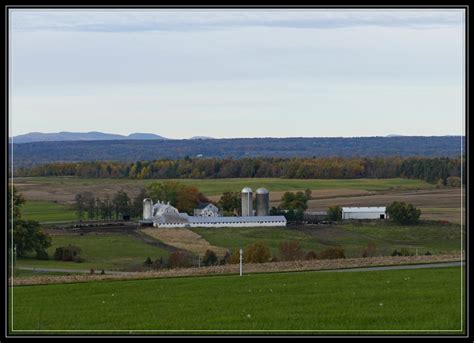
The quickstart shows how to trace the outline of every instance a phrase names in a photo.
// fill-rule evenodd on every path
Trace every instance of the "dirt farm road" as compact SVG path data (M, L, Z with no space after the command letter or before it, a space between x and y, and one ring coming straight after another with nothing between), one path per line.
M431 263L403 265L383 266L362 267L354 268L340 269L320 270L318 271L325 272L354 272L367 271L390 270L412 269L429 268L434 268L453 267L464 266L466 263L458 261L460 262L451 262ZM18 269L23 270L34 271L42 273L54 272L75 273L80 273L89 274L90 270L59 269L25 267L18 267ZM118 275L133 275L137 273L133 272L111 271L105 271L104 270L105 274ZM95 274L100 274L101 271L97 270Z

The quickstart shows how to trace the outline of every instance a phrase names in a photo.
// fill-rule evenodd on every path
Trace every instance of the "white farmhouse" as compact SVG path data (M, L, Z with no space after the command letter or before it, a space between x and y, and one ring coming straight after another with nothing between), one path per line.
M342 220L357 219L387 219L388 217L386 211L386 207L342 207Z
M194 209L194 216L207 217L216 217L220 216L219 214L219 210L216 206L211 203L207 203L209 204L203 204L199 207L200 208Z

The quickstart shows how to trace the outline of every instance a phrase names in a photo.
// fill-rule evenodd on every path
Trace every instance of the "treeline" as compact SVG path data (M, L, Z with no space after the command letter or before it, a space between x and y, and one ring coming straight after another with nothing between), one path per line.
M341 179L364 178L390 178L399 177L421 179L434 183L442 181L446 185L446 179L451 176L461 177L461 158L439 157L435 158L413 157L346 158L335 157L321 158L244 158L240 159L198 158L186 158L178 160L165 159L150 161L139 161L134 163L98 161L94 162L60 163L52 163L26 168L26 167L15 169L15 177L54 176L72 176L84 178L116 178L149 179L192 178L196 179L207 178L257 178L261 177L299 179Z

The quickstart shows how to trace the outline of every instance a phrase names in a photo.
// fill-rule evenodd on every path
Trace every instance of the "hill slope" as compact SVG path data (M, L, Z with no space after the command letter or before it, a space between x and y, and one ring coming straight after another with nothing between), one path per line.
M163 159L179 159L187 156L194 157L198 155L205 157L230 157L234 158L255 157L280 157L284 158L299 157L320 157L337 156L344 157L359 156L364 157L387 156L423 156L428 157L459 156L461 152L461 144L465 145L465 139L458 136L450 136L416 137L403 136L405 137L372 137L350 138L249 138L227 139L185 140L119 140L87 141L39 142L33 143L13 144L13 162L15 167L52 162L109 160L120 161L129 161Z
M167 139L158 135L146 133L134 133L127 136L123 135L98 132L92 131L94 132L68 132L48 133L34 132L22 135L19 135L12 138L13 142L17 144L25 143L38 142L63 141L85 141L108 140L131 140Z

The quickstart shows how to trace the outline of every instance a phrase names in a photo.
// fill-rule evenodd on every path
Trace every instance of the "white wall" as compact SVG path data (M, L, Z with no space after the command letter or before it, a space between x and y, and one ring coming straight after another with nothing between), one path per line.
M158 224L154 224L155 227L170 228L178 228L189 227L193 228L202 227L218 228L223 227L286 227L286 222L275 222L255 223L247 222L239 223L188 223Z
M387 219L387 216L385 212L343 212L342 215L342 219L380 219L380 215L384 215L384 219Z

